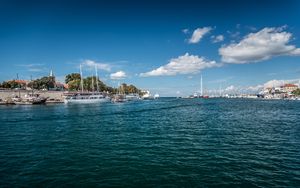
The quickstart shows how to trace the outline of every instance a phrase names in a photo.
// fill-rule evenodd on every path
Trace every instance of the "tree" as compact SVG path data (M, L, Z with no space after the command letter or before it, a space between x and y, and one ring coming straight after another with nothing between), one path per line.
M34 80L29 83L28 86L34 89L46 89L50 90L48 89L56 87L55 86L55 77L51 76L47 76L43 77L39 79Z
M80 90L80 80L76 79L77 80L73 80L68 82L68 86L69 90L74 90L72 91L76 90L74 91Z
M65 83L67 84L71 81L76 80L80 80L81 79L81 75L78 73L72 73L67 75L66 75L65 79Z
M295 90L291 93L297 96L300 96L300 88L299 88Z
M138 95L141 91L133 85L132 84L128 86L126 83L123 83L119 86L118 91L121 91L119 92L127 94L132 93L138 93Z
M24 87L24 84L20 84L14 80L10 80L12 81L4 81L1 85L1 87L9 89L20 88Z

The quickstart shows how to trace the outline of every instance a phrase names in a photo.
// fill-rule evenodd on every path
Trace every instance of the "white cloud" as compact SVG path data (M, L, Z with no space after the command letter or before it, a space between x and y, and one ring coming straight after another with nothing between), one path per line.
M227 87L226 86L225 91L231 91L236 90L236 87L233 85L231 85Z
M283 85L288 83L291 84L298 84L296 85L300 86L300 79L293 79L289 80L271 80L263 84L264 88L279 87Z
M222 61L228 63L242 64L244 63L257 62L269 59L275 56L290 55L300 55L300 49L295 47L294 45L288 45L292 37L291 33L283 31L284 27L278 28L265 28L255 33L251 33L246 36L238 43L234 43L224 46L219 49L219 53L222 57Z
M300 78L298 79L282 80L270 80L266 82L263 84L256 85L254 86L250 86L245 88L245 91L249 93L259 93L257 92L261 91L266 88L279 87L284 85L285 84L295 84L299 86L300 86Z
M245 90L250 92L253 91L257 92L263 89L265 87L262 85L258 85L254 86L250 86L245 89Z
M209 33L212 29L211 27L205 27L201 28L198 28L195 30L194 31L191 38L190 38L188 42L191 43L196 43L200 42L200 41L203 37L205 35Z
M165 65L151 71L145 73L141 73L140 75L141 77L158 76L171 76L179 74L185 74L196 73L203 69L220 66L222 65L218 64L214 61L207 61L202 57L195 56L193 55L189 55L187 52L186 54L177 58L175 58L171 59L169 63Z
M212 42L215 43L216 43L224 41L224 36L222 35L219 35L215 36L210 37L212 38Z
M113 80L118 80L125 79L127 76L125 72L123 71L120 71L110 74L110 78Z
M81 65L94 69L96 65L97 69L108 71L112 70L111 69L111 66L108 64L102 63L98 63L94 61L90 60L85 60L81 63L83 64Z
M188 34L189 33L189 29L185 28L187 29L183 29L182 31L184 34Z

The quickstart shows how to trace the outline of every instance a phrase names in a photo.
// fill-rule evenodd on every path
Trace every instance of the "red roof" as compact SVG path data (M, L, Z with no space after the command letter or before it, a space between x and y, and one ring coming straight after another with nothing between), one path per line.
M25 80L12 80L19 84L26 84L28 82Z
M299 87L297 85L293 84L286 84L282 87Z

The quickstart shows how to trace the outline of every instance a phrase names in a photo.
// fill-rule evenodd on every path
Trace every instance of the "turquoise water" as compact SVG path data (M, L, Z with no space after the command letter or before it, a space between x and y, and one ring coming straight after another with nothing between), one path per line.
M187 99L163 98L158 100L119 104L75 105L58 104L54 105L18 106L0 106L0 186L6 187L17 186L37 187L44 186L55 187L122 186L150 187L159 186L192 187L230 187L234 186L243 187L247 186L256 187L296 187L300 185L300 101L274 101L230 99Z

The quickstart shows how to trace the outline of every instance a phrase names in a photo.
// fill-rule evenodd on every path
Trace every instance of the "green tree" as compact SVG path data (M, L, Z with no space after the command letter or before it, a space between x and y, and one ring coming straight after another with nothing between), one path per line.
M20 88L24 87L24 84L20 84L15 81L16 80L13 80L9 81L4 81L1 85L2 88L12 89L16 88Z
M46 77L43 77L39 79L34 80L29 83L28 86L34 89L46 89L50 90L48 89L56 87L55 86L55 77L48 76L44 76Z
M76 79L76 80L69 81L68 84L69 90L76 91L80 90L80 80Z
M299 88L295 90L291 93L297 96L300 96L300 88Z
M67 84L71 81L76 80L80 80L81 79L81 75L78 73L73 73L66 75L65 79L65 83L67 83Z

